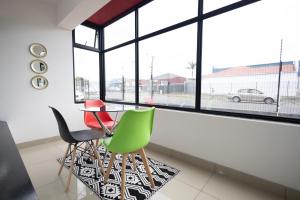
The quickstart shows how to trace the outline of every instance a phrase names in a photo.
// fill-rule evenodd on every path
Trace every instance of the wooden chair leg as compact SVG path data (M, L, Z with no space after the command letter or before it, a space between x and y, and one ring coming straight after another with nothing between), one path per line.
M91 145L87 140L85 143L85 150L89 152L88 153L92 156L90 156L90 159L94 161L96 157L96 154L95 156L94 151Z
M101 136L103 133L102 134L103 130L104 129L100 128L98 129L94 129L100 132L99 133ZM99 139L97 139L95 143L97 148L99 145Z
M107 182L107 180L109 176L110 172L112 168L113 163L114 163L116 153L115 155L115 153L111 153L111 156L108 167L105 173L104 181L105 185Z
M121 177L122 181L121 186L121 200L124 200L125 193L126 175L126 161L128 154L123 154L122 163L122 170L121 175L122 173Z
M143 148L139 150L143 161L144 166L148 176L149 182L150 180L151 188L154 188L155 185L152 177L150 169L148 164L146 155L144 150Z
M103 157L103 161L102 161L104 164L108 151L106 148L105 153Z
M68 155L69 151L70 147L71 149L71 144L69 144L66 151L63 159L59 170L58 175L60 175L63 167L66 159Z
M77 144L75 144L73 149L72 156L71 166L70 166L68 179L67 181L67 185L65 191L66 192L70 191L69 190L71 180L72 172L74 165L74 163L76 155Z
M131 153L132 161L134 171L136 171L136 166L135 153Z
M98 161L98 165L99 165L101 173L103 174L101 175L105 175L105 172L104 172L102 163L100 159L100 156L97 150L96 151L95 143L94 145L93 141L91 141L91 146L93 150L93 152Z

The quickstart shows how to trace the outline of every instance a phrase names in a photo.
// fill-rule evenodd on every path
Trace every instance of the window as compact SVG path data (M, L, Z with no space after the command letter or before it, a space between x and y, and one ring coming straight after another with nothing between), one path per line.
M133 12L122 18L108 26L104 28L105 40L105 49L109 48L116 45L126 42L135 38L135 13Z
M201 84L202 89L201 98L201 108L203 109L255 114L259 115L280 116L284 116L300 118L299 112L300 108L296 102L299 89L299 79L298 72L300 56L299 51L300 45L299 34L300 30L299 26L295 26L298 22L300 15L297 11L297 6L299 2L294 0L282 1L277 1L265 0L204 20L203 29L202 79Z
M95 48L98 48L98 31L97 31L94 29L81 25L80 25L75 28L75 43L76 43L87 46Z
M106 100L119 101L131 102L135 102L135 49L133 44L114 50L105 53L105 81L106 79L105 88L106 86L105 98Z
M226 6L239 1L240 0L204 0L203 3L203 13L206 13L219 8Z
M221 115L300 123L300 52L300 29L298 8L300 4L298 0L266 0L262 1L252 0L190 0L184 3L179 0L170 1L164 0L155 0L135 8L133 12L104 27L93 28L80 26L75 29L74 57L75 83L76 103L88 98L100 98L106 101L143 105L147 104L159 107ZM104 39L104 44L97 50L99 38ZM198 3L203 4L203 13L198 13ZM99 90L99 79L101 83Z
M99 36L98 31L92 28L80 25L75 28L75 43L73 44L74 48L74 88L75 102L82 102L87 99L99 99L100 95L99 72L99 53L97 49L98 47ZM93 47L95 50L91 50Z
M99 54L96 52L81 49L77 48L74 48L74 57L75 79L75 101L80 102L81 102L87 99L99 99L100 96L99 91Z
M249 93L256 94L264 94L260 91L255 89L251 89L250 88Z
M139 66L140 70L139 77L140 78L139 83L139 102L141 103L185 107L195 107L195 91L196 51L197 25L193 24L183 28L177 29L140 42L139 49Z
M239 92L237 93L248 93L248 89L241 89L237 91Z
M158 30L166 27L189 19L198 16L198 0L189 0L184 2L184 4L182 0L174 0L170 1L166 0L155 0L146 5L139 9L139 35L141 36Z

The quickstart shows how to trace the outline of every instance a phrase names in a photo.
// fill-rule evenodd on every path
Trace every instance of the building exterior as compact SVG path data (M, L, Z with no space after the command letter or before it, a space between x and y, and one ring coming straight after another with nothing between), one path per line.
M214 68L212 73L207 75L203 75L202 80L202 93L207 94L221 95L225 95L231 92L236 92L240 89L247 88L251 88L259 90L268 96L272 96L276 97L278 89L279 81L279 63L267 63L269 64L264 64L244 66L225 68ZM280 82L280 96L296 96L297 92L299 88L299 78L297 70L298 66L298 62L288 61L290 62L282 62L282 68Z
M166 73L155 77L154 76L152 84L153 92L156 93L164 94L167 93L183 93L185 90L185 83L187 80L186 78L175 74L170 73ZM147 79L148 80L140 80L140 90L143 91L149 91L151 88L151 80Z
M82 77L76 77L75 80L75 87L76 93L82 94L84 97L88 97L88 95L90 91L90 85L89 80L85 79Z

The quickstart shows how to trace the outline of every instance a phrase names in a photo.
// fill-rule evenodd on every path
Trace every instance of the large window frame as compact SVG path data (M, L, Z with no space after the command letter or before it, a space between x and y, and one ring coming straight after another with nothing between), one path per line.
M198 0L198 16L184 21L147 34L139 37L138 31L139 29L139 9L154 0L147 0L112 20L102 26L97 25L87 21L81 24L99 31L98 38L98 45L99 49L94 48L75 43L75 32L73 29L73 50L74 47L92 51L99 53L99 79L100 99L110 103L114 103L145 106L154 106L158 108L175 110L192 112L225 116L253 119L257 119L270 121L285 122L297 124L300 124L300 119L259 114L251 114L239 112L235 112L215 110L209 110L201 108L201 100L202 56L202 47L203 21L206 19L252 4L261 0L242 0L208 12L203 14L203 0ZM184 27L197 22L197 29L196 72L196 85L195 104L195 108L159 105L155 105L144 104L139 102L139 42L176 29ZM105 100L105 53L131 44L135 44L135 103ZM135 13L135 38L117 45L104 49L104 28L132 12ZM74 83L74 103L84 103L75 100L75 78L73 75ZM73 51L73 61L74 59L74 49ZM74 71L75 69L73 64Z
M77 101L76 98L76 90L75 70L75 66L74 49L76 48L85 50L95 52L99 54L99 69L100 67L101 66L101 62L100 55L101 49L100 45L102 45L102 41L100 41L100 31L102 30L101 27L87 21L80 24L87 27L93 29L99 33L95 35L98 37L96 41L98 41L98 48L93 47L85 45L78 43L75 42L75 28L72 32L72 46L73 64L73 87L74 91L73 92L74 98L74 102L75 104L80 103L84 103L84 101ZM101 89L101 84L102 86L101 79L101 70L100 68L99 70L99 89ZM101 90L98 91L100 91L100 99L101 97Z

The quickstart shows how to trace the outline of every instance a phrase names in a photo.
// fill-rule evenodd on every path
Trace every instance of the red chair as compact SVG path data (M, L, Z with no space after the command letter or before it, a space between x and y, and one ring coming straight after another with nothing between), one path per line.
M84 112L84 121L87 127L94 129L102 129L102 128L93 114L89 112ZM100 119L106 128L107 127L108 129L112 129L114 125L114 121L109 114L110 113L104 112L98 112L97 114ZM86 100L84 104L84 105L86 108L91 107L99 107L105 105L103 101L99 99L95 100Z

